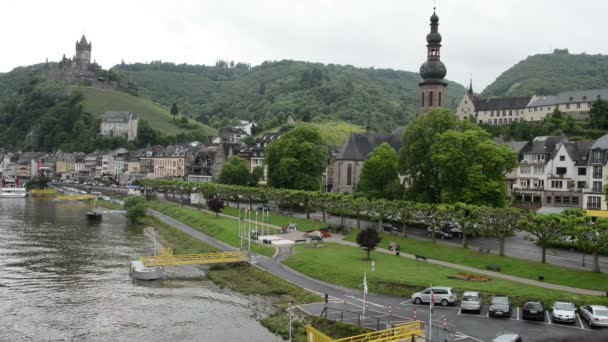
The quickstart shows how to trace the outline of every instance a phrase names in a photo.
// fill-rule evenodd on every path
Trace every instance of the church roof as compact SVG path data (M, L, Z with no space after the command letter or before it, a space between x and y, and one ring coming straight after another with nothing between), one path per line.
M530 101L532 97L511 97L489 98L483 98L475 96L474 95L473 99L475 107L475 111L507 110L512 109L524 109Z
M393 133L389 134L359 133L353 133L346 142L337 154L336 156L336 160L356 160L361 161L366 160L369 154L377 147L386 142L397 151L401 148L402 142L402 129L396 129Z
M598 99L608 99L608 89L595 89L593 90L571 91L565 92L561 92L556 95L544 96L537 98L539 99L530 104L530 107L549 106L559 104L575 103L586 102L590 102L594 101Z
M85 45L88 44L88 43L84 34L83 34L81 38L80 43L81 44Z

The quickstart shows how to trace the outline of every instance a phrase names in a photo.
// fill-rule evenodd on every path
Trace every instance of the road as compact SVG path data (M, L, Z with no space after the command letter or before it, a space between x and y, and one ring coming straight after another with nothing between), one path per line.
M572 341L583 340L592 336L607 333L599 330L592 330L583 322L579 319L575 325L571 326L555 324L547 319L543 322L530 322L521 320L519 308L514 309L514 316L507 319L496 319L487 317L487 308L484 308L480 314L474 315L464 313L456 306L434 308L433 313L433 324L442 324L446 323L448 327L456 332L457 340L466 342L473 341L480 342L489 341L500 331L511 331L520 333L525 341L550 341L555 338L571 335L575 337ZM327 318L337 319L337 309L343 309L352 312L362 312L362 291L358 289L348 289L311 278L283 265L279 262L291 254L291 247L280 247L274 258L270 258L256 255L252 256L252 264L272 274L320 296L322 299L326 293L329 298L329 304L322 303L299 305L300 309L314 315L320 315L326 305L330 307L332 312ZM389 321L400 321L413 319L415 309L417 319L425 322L429 322L429 308L425 305L413 305L409 299L392 296L369 294L367 314L370 326L377 324L377 320L369 316L379 317ZM150 210L151 214L202 241L210 244L222 250L235 250L237 249L202 233L163 214ZM389 316L389 306L391 311Z

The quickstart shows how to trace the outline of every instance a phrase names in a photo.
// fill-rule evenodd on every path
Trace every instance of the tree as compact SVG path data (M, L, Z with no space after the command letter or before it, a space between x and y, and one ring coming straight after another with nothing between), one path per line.
M126 215L129 220L133 223L137 222L140 218L145 217L147 209L146 201L144 197L138 196L129 196L124 203L124 207L127 212Z
M368 157L363 166L359 182L357 186L357 191L368 198L387 198L391 199L395 188L399 188L398 167L398 156L394 149L387 143L383 143L374 150Z
M219 214L222 210L224 207L224 201L218 196L213 196L207 200L207 205L209 209L216 213L216 218L219 218Z
M536 237L536 241L542 250L542 255L541 259L542 263L546 263L546 250L549 242L557 239L563 236L565 224L564 223L564 216L555 214L541 215L532 214L527 217L525 217L521 220L520 225L521 229L533 236Z
M244 186L249 184L250 180L250 175L248 166L246 161L239 157L231 157L223 166L218 181L223 184L242 185Z
M582 253L588 252L592 254L593 263L592 264L592 272L600 273L599 256L600 252L608 247L608 220L604 218L599 218L594 222L592 222L590 217L586 216L585 212L581 210L568 210L565 214L565 221L567 226L567 230L576 240L577 245L584 252Z
M403 146L400 152L400 166L401 174L407 176L409 183L406 193L406 197L411 200L418 202L437 203L441 202L441 191L438 170L431 157L431 147L436 140L438 135L449 130L462 130L463 125L473 125L470 123L459 119L455 114L448 110L440 109L419 116L409 124L404 133L403 140Z
M381 240L381 238L376 230L372 228L367 228L358 232L356 239L356 242L360 248L364 248L367 252L367 259L370 260L370 252L375 249Z
M608 129L608 100L602 99L596 99L592 104L590 111L591 119L591 123L593 127L601 129Z
M321 176L325 169L327 162L328 152L327 148L323 143L321 136L318 129L312 127L300 126L286 133L278 140L271 143L266 150L265 162L268 167L268 175L269 185L276 188L283 188L313 191L317 191L321 189Z
M176 103L174 102L171 107L170 112L173 117L173 120L176 121L176 118L179 113L178 107Z
M480 207L479 211L476 215L480 232L484 235L490 237L496 237L499 241L499 256L505 256L505 239L513 235L518 227L520 216L519 210L511 208L502 208Z
M259 185L259 181L263 179L264 177L264 167L262 166L256 166L252 171L250 175L249 174L249 179L248 186L252 187L256 187Z
M491 139L490 134L477 128L460 131L452 130L436 135L436 139L432 146L430 155L437 177L437 184L440 189L440 198L442 203L455 203L460 202L479 205L489 205L499 207L505 206L508 191L504 179L505 175L517 166L517 156L509 147L495 144Z
M469 238L479 232L478 225L476 219L479 211L479 207L473 205L469 205L464 203L457 203L455 206L454 222L458 223L462 232L462 248L468 249Z

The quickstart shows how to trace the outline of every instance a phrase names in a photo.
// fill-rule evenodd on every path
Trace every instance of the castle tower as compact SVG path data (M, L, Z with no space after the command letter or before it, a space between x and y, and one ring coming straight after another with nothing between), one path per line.
M91 63L91 57L92 43L87 41L85 36L83 35L80 41L76 41L76 53L75 60L78 70L84 71L88 69L88 68Z
M442 108L445 102L445 90L448 84L443 80L447 73L447 69L440 59L440 51L442 38L438 30L438 25L439 18L436 13L434 7L434 12L430 19L431 32L426 36L427 44L427 60L420 68L420 74L423 80L419 85L421 89L421 104L420 113L426 113L435 108Z

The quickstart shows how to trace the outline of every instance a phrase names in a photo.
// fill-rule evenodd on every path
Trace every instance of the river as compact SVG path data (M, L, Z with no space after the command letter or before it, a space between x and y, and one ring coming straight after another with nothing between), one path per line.
M33 198L21 199L5 199L0 199L0 341L233 341L280 341L251 317L255 307L262 306L263 300L244 296L220 289L204 278L204 272L197 267L192 266L168 269L169 280L133 283L128 274L129 261L153 252L152 239L139 228L130 226L122 215L105 215L102 223L88 223L84 214L88 207L82 203L57 203L47 200Z

